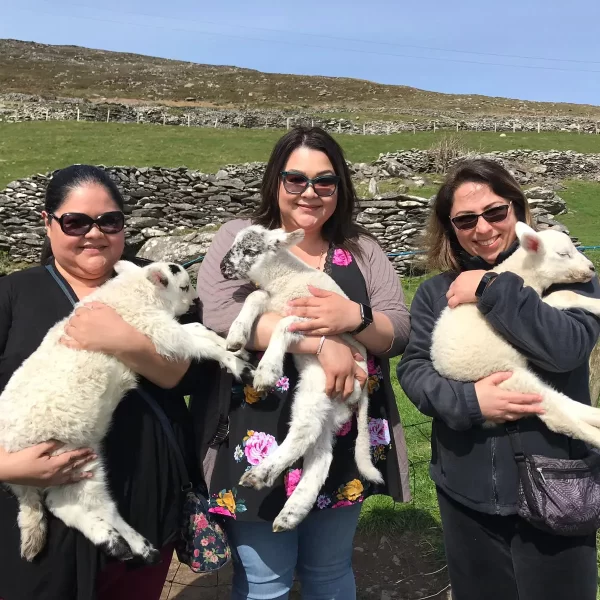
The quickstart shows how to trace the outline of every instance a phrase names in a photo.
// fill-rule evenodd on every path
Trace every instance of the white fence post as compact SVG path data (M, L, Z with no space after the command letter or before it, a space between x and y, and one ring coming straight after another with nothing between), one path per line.
M188 113L187 118L187 126L190 127L190 116Z
M513 121L513 133L517 132L516 131L516 125Z
M217 128L218 118L215 118L214 127L215 128Z
M388 123L387 128L387 135L390 135L390 126Z
M341 126L341 122L338 122L338 133L341 133L342 131Z
M290 126L290 119L291 118L287 117L286 122L286 129L289 130Z
M540 121L538 121L537 124L537 131L539 135L541 127L540 125Z
M163 126L166 125L166 116L163 112Z
M413 123L413 135L416 135L416 127Z
M497 123L494 123L494 131L497 132Z
M315 128L314 127L314 119L312 119L311 122L311 127Z
M456 132L460 131L459 130L459 124L457 121L456 126Z
M49 119L49 112L47 108L46 110L46 121L50 120Z
M363 135L366 135L366 124L363 124Z
M80 111L78 107L77 109L77 119L78 123L80 119Z
M108 123L110 119L110 107L107 111L107 117L106 122Z

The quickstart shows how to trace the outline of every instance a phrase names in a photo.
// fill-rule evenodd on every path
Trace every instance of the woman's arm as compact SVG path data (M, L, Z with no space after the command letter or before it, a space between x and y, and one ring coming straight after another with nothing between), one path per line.
M361 271L367 284L369 301L373 314L373 323L355 336L372 354L388 357L395 356L403 351L407 343L410 327L410 317L405 304L399 277L387 257L378 245L371 240L362 239ZM357 303L338 294L315 288L310 288L312 296L295 300L289 304L293 307L291 314L312 320L294 325L290 328L295 331L302 331L312 336L333 335L353 332L361 323L360 309Z
M102 303L92 302L77 309L64 329L69 338L60 339L62 343L71 348L102 352L114 356L135 372L162 388L167 389L174 388L180 381L190 366L190 360L172 361L158 354L154 345L149 338L122 319L114 309Z
M433 366L430 355L431 339L436 320L433 310L433 301L422 284L417 291L411 305L411 330L409 340L402 359L397 367L397 376L401 386L411 401L422 414L444 421L451 429L464 430L483 423L484 419L478 402L474 384L450 380L439 375Z
M523 280L515 274L507 272L500 274L484 292L477 306L488 322L499 334L519 350L530 362L547 371L554 372L568 372L587 362L600 334L600 321L594 316L582 310L560 310L546 304L532 288L524 285ZM559 289L568 289L584 295L600 298L600 287L596 277L591 282L564 286L553 286L552 291Z

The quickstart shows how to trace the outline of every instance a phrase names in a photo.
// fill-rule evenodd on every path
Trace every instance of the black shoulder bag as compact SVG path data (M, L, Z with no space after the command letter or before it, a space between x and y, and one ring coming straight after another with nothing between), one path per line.
M568 536L582 536L594 533L600 528L600 454L593 449L583 459L558 459L524 453L517 423L506 424L506 428L518 468L519 479L518 502L518 515L538 528L553 534Z

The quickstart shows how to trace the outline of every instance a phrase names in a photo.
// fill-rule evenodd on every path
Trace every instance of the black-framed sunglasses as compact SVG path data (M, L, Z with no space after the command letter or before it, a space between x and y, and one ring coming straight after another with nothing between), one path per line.
M497 223L506 219L512 202L511 200L509 203L489 208L478 214L463 214L450 219L451 221L458 230L467 230L475 228L477 225L479 217L483 217L488 223Z
M320 197L325 197L332 196L335 192L341 177L334 175L322 175L312 179L301 173L290 171L283 171L280 173L283 184L286 191L291 194L302 194L311 184L316 194Z
M104 213L95 218L83 213L65 213L60 216L50 213L48 217L56 220L64 234L71 236L79 236L86 235L95 224L103 234L116 234L123 230L125 222L125 216L123 212L119 211L113 211Z

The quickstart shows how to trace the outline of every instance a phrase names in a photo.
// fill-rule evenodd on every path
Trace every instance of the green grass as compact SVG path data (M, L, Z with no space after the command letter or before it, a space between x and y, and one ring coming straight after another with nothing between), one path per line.
M276 130L262 130L193 128L152 125L63 122L28 122L14 124L0 123L0 190L12 180L82 162L95 164L175 167L182 166L213 173L224 164L254 161L266 161L275 142L284 132ZM505 139L493 133L462 132L461 137L468 148L480 151L526 148L542 150L569 149L585 152L600 151L600 136L561 132L541 133L509 133ZM356 162L369 162L377 158L379 153L412 148L427 149L440 138L440 133L422 132L415 134L399 134L378 136L340 135L336 136L343 146L349 160Z
M562 183L567 189L557 192L565 201L568 208L568 214L560 215L556 218L568 227L572 235L576 235L583 245L600 245L600 183L570 180Z

